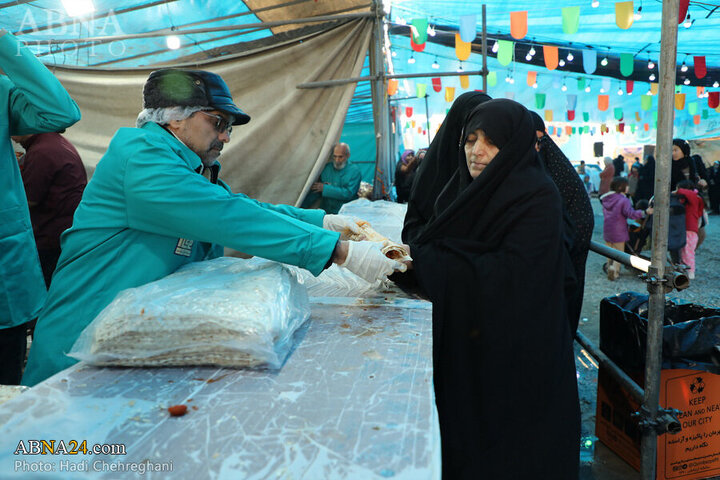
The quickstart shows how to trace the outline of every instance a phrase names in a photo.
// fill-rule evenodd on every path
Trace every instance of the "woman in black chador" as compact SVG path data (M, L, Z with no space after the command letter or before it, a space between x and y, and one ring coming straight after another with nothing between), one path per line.
M526 108L512 100L496 99L480 104L466 118L461 136L456 137L457 167L445 185L430 185L437 194L428 223L410 243L417 279L433 303L434 385L441 429L443 475L444 479L578 479L580 415L570 328L566 315L564 288L570 260L563 244L563 213L559 192L540 164L535 148L536 138L532 117Z

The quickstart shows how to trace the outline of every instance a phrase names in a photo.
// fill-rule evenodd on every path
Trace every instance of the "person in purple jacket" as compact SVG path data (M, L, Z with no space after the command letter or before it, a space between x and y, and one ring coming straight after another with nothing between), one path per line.
M628 178L615 176L610 184L610 190L599 198L602 205L604 218L603 233L606 245L617 250L625 251L625 244L629 239L627 219L640 219L653 213L653 209L649 208L645 210L634 210L630 201L626 195L629 185ZM620 263L612 260L608 260L607 269L607 276L612 282L618 278L620 270Z

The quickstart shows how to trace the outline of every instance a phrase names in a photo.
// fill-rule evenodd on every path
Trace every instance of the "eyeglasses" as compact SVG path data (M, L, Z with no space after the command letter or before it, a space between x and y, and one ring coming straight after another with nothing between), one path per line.
M230 135L232 131L232 126L229 121L222 117L222 116L209 113L202 111L198 112L207 116L215 119L214 127L216 131L220 134L227 132L228 135Z

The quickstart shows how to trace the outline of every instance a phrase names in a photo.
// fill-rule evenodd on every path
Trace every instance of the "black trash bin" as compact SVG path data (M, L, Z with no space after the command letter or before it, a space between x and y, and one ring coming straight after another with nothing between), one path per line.
M677 435L664 434L658 437L658 449L657 478L702 479L720 476L720 368L720 310L679 301L668 300L666 304L663 333L660 407L675 408L682 412L679 417L683 430ZM643 388L646 350L648 303L649 295L633 292L628 292L603 299L600 305L600 349L627 374ZM636 469L640 469L640 431L634 414L640 406L602 366L598 375L598 390L596 420L596 434L600 440Z

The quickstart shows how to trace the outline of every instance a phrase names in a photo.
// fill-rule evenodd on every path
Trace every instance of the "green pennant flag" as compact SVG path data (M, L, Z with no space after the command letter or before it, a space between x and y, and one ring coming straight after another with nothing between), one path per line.
M546 94L542 93L536 93L535 95L536 105L536 109L544 109L545 105L546 98Z
M620 120L624 119L623 118L623 109L619 107L616 107L614 110L614 115L615 119Z
M697 102L691 102L688 106L688 111L690 115L696 115L698 110L698 106Z
M652 117L653 115L653 121L655 124L656 126L657 122L658 114L657 109L655 112L654 110Z
M631 128L631 132L634 133L635 133L636 127L636 126L637 125L633 124L629 127Z
M417 83L416 86L416 94L417 98L424 98L426 95L427 88L427 84L421 83Z
M421 18L419 19L412 19L412 26L411 30L412 34L413 42L418 45L424 44L427 39L428 18Z
M496 86L497 82L497 75L495 71L491 72L489 72L487 78L487 82L489 87L493 87Z
M620 56L620 70L622 75L626 77L631 75L633 73L634 65L634 58L633 54L627 53L622 53Z
M645 111L647 111L651 109L652 105L652 100L653 96L651 95L642 95L641 98L641 109Z
M709 117L709 113L707 109L703 109L702 112L702 118L704 119L708 119Z
M583 127L584 133L589 133L590 129L591 128L587 125Z
M496 40L499 46L497 54L497 60L502 66L506 66L510 64L513 58L514 48L514 42L505 40Z
M573 7L565 7L561 9L562 17L562 29L565 34L573 34L577 33L579 25L579 20L580 6L575 6Z
M574 135L576 132L576 127L572 127L571 131Z
M410 129L411 127L411 125L409 121L406 121L405 127L406 129Z
M578 91L583 91L585 88L586 82L584 77L580 77L579 79L578 77L577 87Z
M590 118L590 116L589 112L583 112L583 119L585 122L589 122Z

